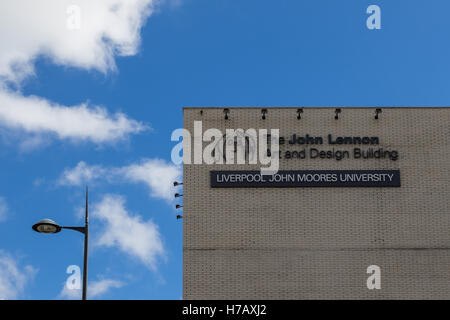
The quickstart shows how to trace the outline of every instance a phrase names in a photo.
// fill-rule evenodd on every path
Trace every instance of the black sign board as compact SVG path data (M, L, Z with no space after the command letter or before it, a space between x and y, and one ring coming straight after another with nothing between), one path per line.
M400 170L301 170L299 171L279 171L273 175L262 175L260 171L210 171L211 187L215 188L262 187L400 187Z

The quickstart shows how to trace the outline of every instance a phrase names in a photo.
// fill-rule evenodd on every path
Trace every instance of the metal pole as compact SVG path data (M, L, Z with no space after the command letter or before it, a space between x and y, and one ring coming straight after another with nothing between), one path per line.
M83 276L83 285L82 300L87 300L87 287L88 257L88 188L86 185L86 196L85 217L85 229L84 236L85 234L84 245L84 257Z

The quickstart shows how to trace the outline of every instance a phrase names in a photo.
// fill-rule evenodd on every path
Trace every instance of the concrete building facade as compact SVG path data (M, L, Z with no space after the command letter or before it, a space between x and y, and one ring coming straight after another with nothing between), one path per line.
M184 128L194 133L194 121L201 121L203 132L210 128L220 129L277 128L286 142L280 146L280 171L312 170L330 170L338 174L343 171L386 170L399 173L400 186L338 186L232 187L220 188L212 187L211 171L239 171L260 170L261 164L228 165L184 164L183 175L183 299L450 299L450 108L383 108L375 120L376 108L331 108L267 108L264 120L260 108L229 108L226 120L223 108L183 108ZM372 265L380 267L380 289L369 289L367 283ZM383 157L355 157L355 148L369 152L397 152L396 160L390 153ZM364 143L334 143L338 137L377 138ZM305 136L322 138L322 143L307 144ZM315 157L311 155L311 148L318 149ZM336 151L341 151L341 159L337 160Z

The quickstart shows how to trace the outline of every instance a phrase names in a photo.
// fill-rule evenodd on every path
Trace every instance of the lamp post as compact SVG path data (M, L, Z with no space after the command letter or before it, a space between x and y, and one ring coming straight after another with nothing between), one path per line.
M74 230L80 232L84 234L84 253L83 276L82 300L87 300L87 280L88 258L88 189L86 186L86 193L85 216L85 227L79 227L61 226L57 224L57 223L50 219L44 219L38 222L32 226L33 230L40 233L51 234L60 232L63 229L67 229Z

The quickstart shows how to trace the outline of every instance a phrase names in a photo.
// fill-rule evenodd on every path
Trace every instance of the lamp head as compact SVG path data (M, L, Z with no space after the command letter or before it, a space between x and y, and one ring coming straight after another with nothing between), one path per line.
M62 227L57 224L57 223L50 219L43 219L38 222L32 226L32 229L37 232L42 233L50 234L51 233L57 233L61 231Z

